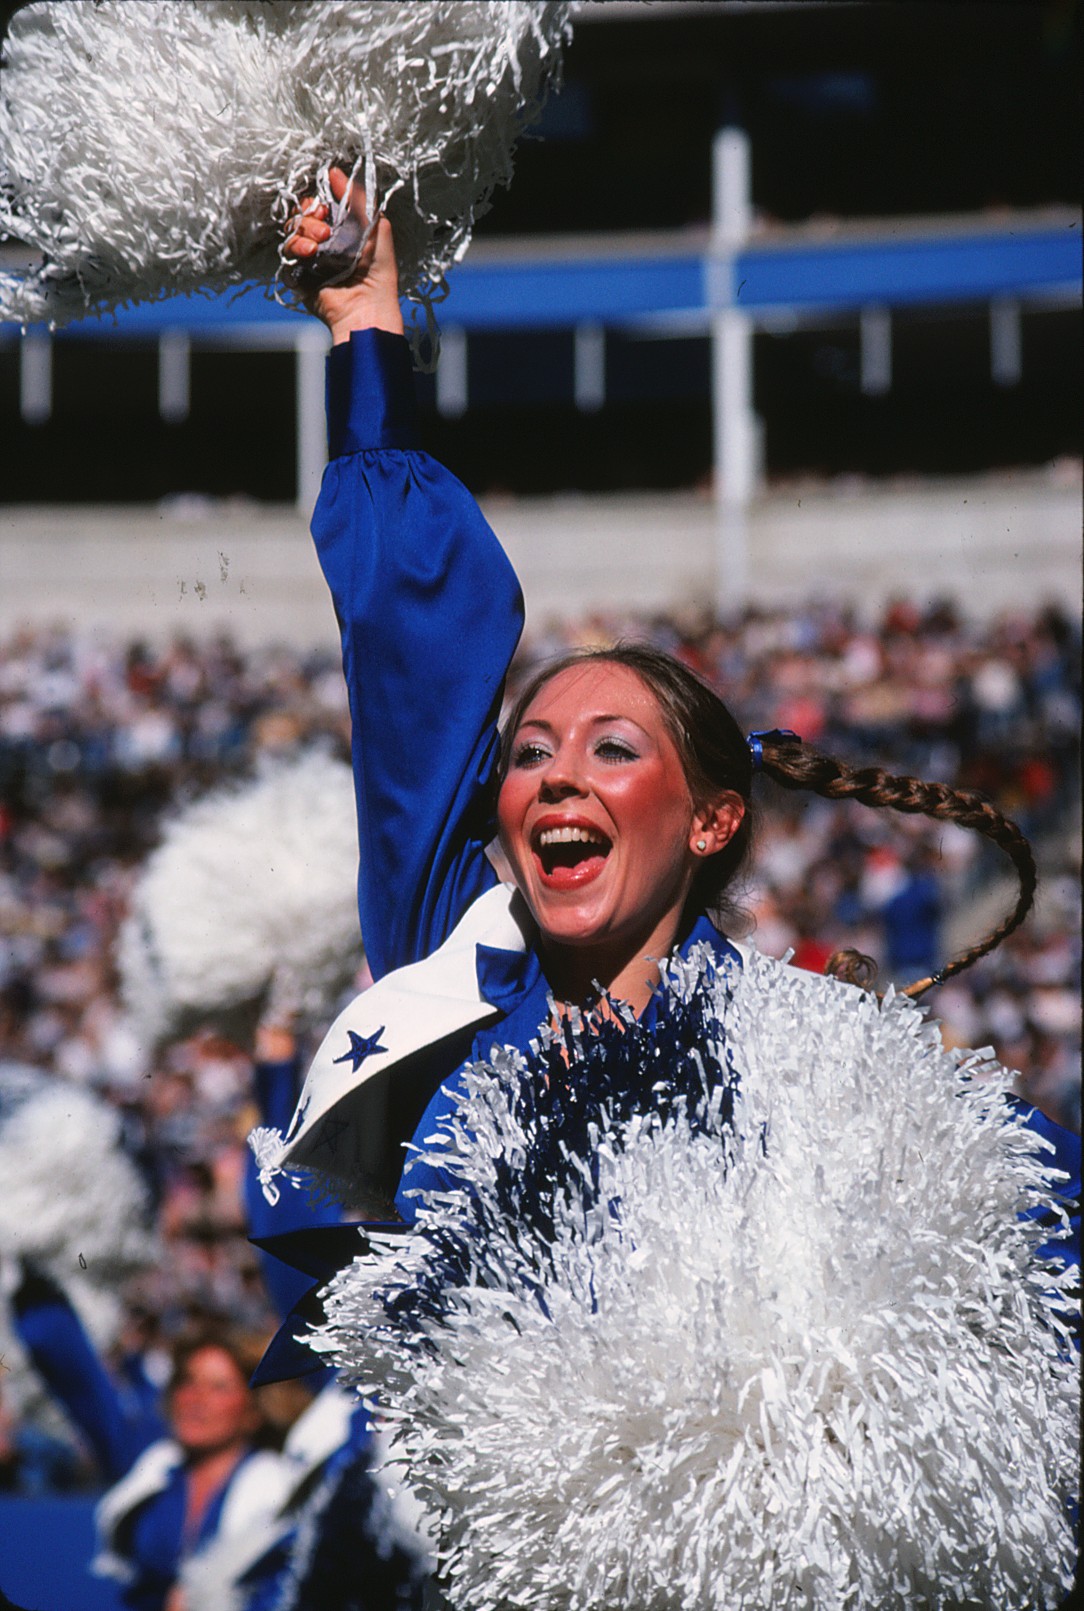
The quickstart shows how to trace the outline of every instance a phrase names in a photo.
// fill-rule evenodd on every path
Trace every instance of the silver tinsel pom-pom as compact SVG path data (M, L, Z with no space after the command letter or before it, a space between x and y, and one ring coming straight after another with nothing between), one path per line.
M356 901L357 836L351 768L315 750L299 758L270 765L252 783L217 790L176 816L143 870L119 942L119 959L125 1000L143 1036L151 1042L207 1021L241 1033L251 1029L261 1007L318 1016L350 984L362 960Z
M976 1056L962 1066L909 1000L875 997L759 957L721 978L706 957L672 967L655 1027L594 1023L531 1056L502 1051L470 1071L459 1113L430 1148L454 1186L424 1195L416 1231L353 1263L325 1293L326 1322L308 1341L390 1409L406 1477L441 1520L449 1599L461 1611L886 1611L925 1607L1054 1608L1068 1587L1073 1541L1065 1504L1076 1478L1077 1372L1065 1334L1067 1279L1034 1256L1046 1232L1020 1213L1040 1206L1063 1218L1035 1139L1004 1101L1006 1077Z
M385 207L395 229L403 291L428 305L442 290L444 272L464 253L494 186L510 181L514 141L541 103L568 33L569 5L532 0L138 0L43 0L20 9L11 21L0 80L0 232L41 252L43 264L27 273L0 273L0 321L65 320L175 291L220 290L249 279L270 282L277 272L280 225L333 161L358 170L373 207Z

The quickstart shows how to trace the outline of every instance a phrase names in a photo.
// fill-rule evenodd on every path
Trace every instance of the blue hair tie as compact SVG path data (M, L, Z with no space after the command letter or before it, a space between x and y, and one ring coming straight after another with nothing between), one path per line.
M801 743L800 737L792 730L774 728L769 730L758 730L750 733L747 738L753 772L762 771L764 759L763 744L764 739L775 741L785 739Z

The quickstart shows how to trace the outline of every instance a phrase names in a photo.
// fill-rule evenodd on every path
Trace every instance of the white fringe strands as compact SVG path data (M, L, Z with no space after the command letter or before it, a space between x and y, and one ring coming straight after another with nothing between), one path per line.
M141 875L119 942L119 959L124 997L142 1035L152 1042L200 1024L275 1009L311 1017L323 1015L353 979L362 960L356 901L357 831L350 766L315 750L294 760L271 765L253 782L216 791L174 818Z
M1073 1544L1064 1504L1076 1481L1077 1369L1065 1337L1066 1278L1034 1257L1045 1232L1018 1215L1040 1204L1064 1221L1033 1136L1004 1102L1005 1071L949 1055L917 1007L755 957L734 977L716 978L704 957L671 968L668 999L655 1031L593 1024L558 1047L543 1042L532 1070L508 1050L472 1070L458 1116L429 1149L453 1180L448 1192L426 1194L413 1236L384 1242L341 1274L325 1294L326 1323L308 1339L364 1391L378 1391L394 1419L406 1479L441 1520L448 1593L458 1611L879 1611L961 1607L1022 1611L1058 1606L1069 1584Z
M18 1284L18 1258L33 1260L64 1289L99 1350L116 1342L122 1316L121 1293L125 1280L156 1261L159 1250L150 1229L147 1191L135 1165L123 1150L120 1117L108 1103L68 1082L20 1065L0 1062L0 1253L3 1257L5 1284ZM0 1321L0 1353L4 1360L2 1388L5 1398L26 1412L41 1393L22 1358L22 1351L4 1319Z
M220 290L250 279L271 282L277 271L281 225L333 162L358 171L373 207L383 207L394 225L403 293L428 307L444 293L444 272L463 255L495 186L510 182L514 141L542 103L569 33L570 5L521 0L142 0L48 0L22 8L12 19L0 79L0 232L41 252L44 263L26 274L0 273L0 320L59 322L177 291Z

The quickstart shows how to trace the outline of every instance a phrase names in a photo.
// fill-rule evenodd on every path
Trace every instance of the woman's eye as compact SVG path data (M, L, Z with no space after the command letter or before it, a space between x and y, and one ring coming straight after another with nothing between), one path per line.
M515 767L528 767L539 764L547 757L548 753L545 746L533 741L526 741L515 746L513 750L511 764Z
M637 752L631 745L620 739L610 737L600 740L596 746L595 753L600 759L617 762L637 759Z

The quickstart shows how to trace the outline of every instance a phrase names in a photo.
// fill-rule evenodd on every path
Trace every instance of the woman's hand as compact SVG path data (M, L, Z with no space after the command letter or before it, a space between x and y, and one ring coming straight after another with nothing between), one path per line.
M347 282L322 288L304 299L306 307L328 326L335 345L347 341L352 331L375 328L402 335L404 328L399 302L398 275L391 224L381 215L364 248L353 272ZM303 203L302 212L290 221L290 232L284 247L285 254L301 263L316 256L319 245L331 236L327 205L309 198ZM333 166L328 173L331 192L337 202L346 196L349 209L364 228L368 226L365 192L356 184L352 184L343 170Z

